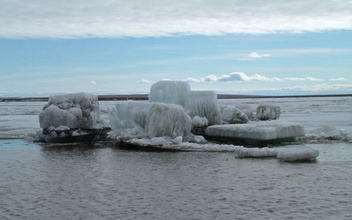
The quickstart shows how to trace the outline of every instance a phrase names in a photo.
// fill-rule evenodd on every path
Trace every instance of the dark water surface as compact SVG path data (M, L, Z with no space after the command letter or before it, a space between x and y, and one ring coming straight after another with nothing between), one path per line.
M274 159L238 159L231 153L187 152L150 152L122 150L107 143L59 145L40 145L19 140L0 140L0 219L207 219L352 219L352 163L350 159L352 146L347 144L325 145L312 145L312 147L320 150L321 155L316 163L287 163Z

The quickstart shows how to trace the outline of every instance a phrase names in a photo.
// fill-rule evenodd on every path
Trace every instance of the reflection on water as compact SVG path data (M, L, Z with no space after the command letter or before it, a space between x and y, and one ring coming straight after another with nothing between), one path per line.
M0 216L5 219L109 219L236 219L300 219L305 218L316 219L348 219L352 217L350 206L352 199L352 162L340 157L336 152L352 153L352 145L313 145L322 152L317 163L284 163L274 159L236 159L233 153L183 152L151 152L122 150L109 143L58 145L39 145L16 140L5 141L0 140Z

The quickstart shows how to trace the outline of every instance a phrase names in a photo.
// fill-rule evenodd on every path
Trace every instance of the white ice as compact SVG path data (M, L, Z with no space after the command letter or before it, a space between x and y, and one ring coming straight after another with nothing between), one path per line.
M256 122L251 122L247 124L218 125L208 126L205 131L206 135L210 136L230 138L236 138L258 140L273 140L285 138L292 138L302 136L304 136L304 128L300 125L291 124L271 121L262 122L264 121L260 121Z
M195 127L204 127L208 126L208 119L204 117L194 116L192 119L192 126Z
M276 120L280 118L281 109L280 106L274 105L262 104L257 107L256 116L259 120Z
M220 124L221 122L221 112L220 107L217 101L217 94L213 91L190 91L187 99L186 106L186 110L188 114L192 117L198 116L207 118L209 125Z
M186 113L182 107L178 105L168 104L156 103L152 105L147 118L146 130L150 138L156 137L167 136L174 138L180 136L189 136L192 124L191 119Z
M225 124L240 124L247 123L249 120L248 116L238 108L234 106L228 105L221 105L222 122Z
M137 131L135 132L141 134L145 133L147 118L150 110L153 104L147 102L127 101L123 101L117 103L109 112L109 116L111 128L113 131L129 129Z
M150 139L148 138L136 139L132 139L126 140L126 143L147 147L151 147L166 150L188 151L197 151L218 152L235 152L233 151L241 146L232 145L220 144L202 144L189 142L175 143L171 140L163 137L156 137L158 138L154 138Z
M256 158L271 157L275 157L284 161L292 162L305 161L310 161L316 159L319 155L319 151L316 150L302 145L291 145L289 146L280 147L272 148L237 148L235 151L235 155L240 158Z
M187 82L181 81L160 81L154 84L153 84L150 90L149 99L150 102L155 102L180 105L183 107L185 107L188 94L191 91L190 86Z
M96 95L85 93L74 93L76 94L61 95L51 96L48 103L44 106L42 111L39 116L40 127L44 129L54 126L52 127L66 126L70 128L83 128L87 129L99 127L100 119L100 113L98 99Z

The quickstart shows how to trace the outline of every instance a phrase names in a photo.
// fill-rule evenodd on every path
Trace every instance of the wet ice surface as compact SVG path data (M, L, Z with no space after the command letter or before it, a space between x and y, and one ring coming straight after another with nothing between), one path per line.
M4 219L158 219L352 219L352 213L350 206L352 199L352 162L350 158L352 154L352 145L343 143L308 145L321 152L316 163L284 163L274 159L238 159L231 153L185 152L151 152L122 150L108 143L59 145L49 144L39 145L18 140L0 140L0 216Z

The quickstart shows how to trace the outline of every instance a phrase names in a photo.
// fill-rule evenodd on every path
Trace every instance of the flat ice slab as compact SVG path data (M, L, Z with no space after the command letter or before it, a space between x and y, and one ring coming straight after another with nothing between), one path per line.
M128 149L133 149L137 148L145 150L156 150L179 151L188 151L223 152L233 152L237 149L242 148L241 146L221 144L205 143L199 144L201 143L196 143L186 142L176 143L173 141L169 141L162 138L151 138L153 139L145 138L139 139L128 139L120 141L120 148L122 144Z
M270 121L268 122L251 122L247 124L216 125L210 126L206 128L205 132L205 136L211 139L216 139L220 140L225 139L234 141L247 142L267 142L284 141L288 141L296 138L297 137L304 136L305 134L303 126L291 124Z

